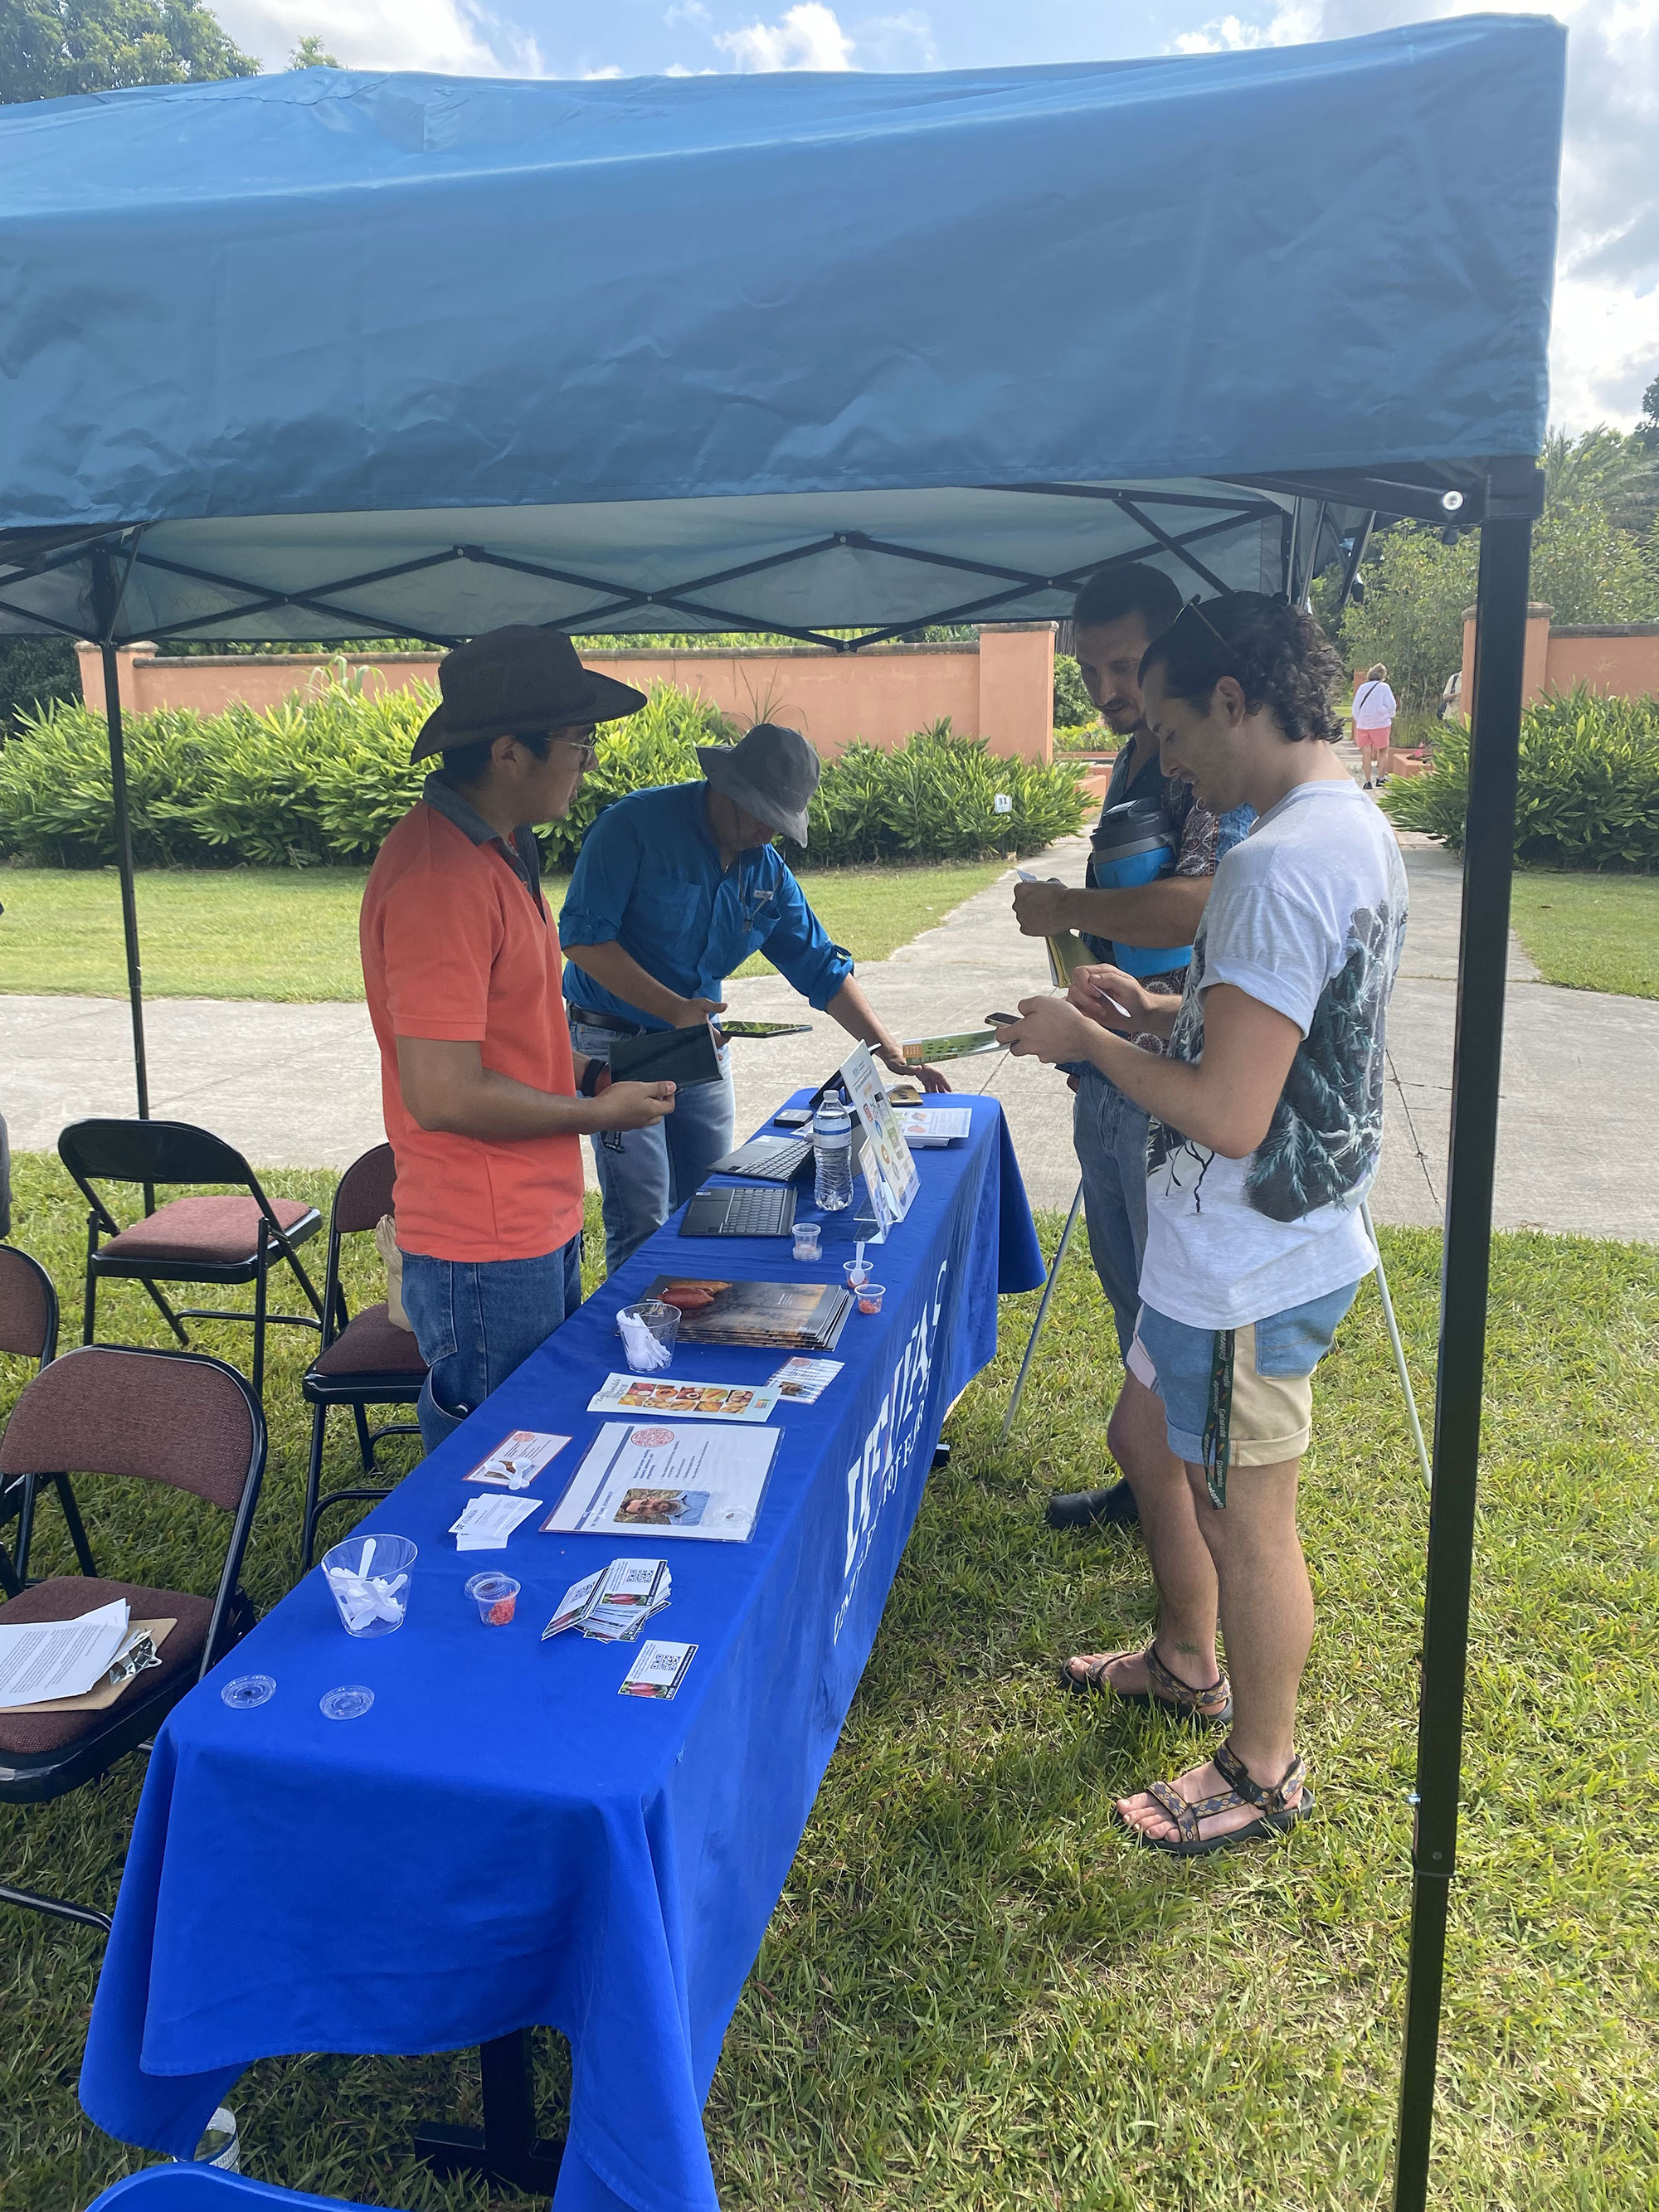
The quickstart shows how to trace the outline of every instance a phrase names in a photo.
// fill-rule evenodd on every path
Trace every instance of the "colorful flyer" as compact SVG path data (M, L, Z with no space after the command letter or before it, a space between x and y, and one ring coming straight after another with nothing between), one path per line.
M864 1161L867 1177L878 1175L885 1200L885 1218L894 1223L903 1220L918 1191L920 1178L914 1158L905 1141L897 1118L868 1048L861 1043L849 1054L839 1071L866 1138ZM883 1211L878 1198L878 1218Z
M613 1372L587 1404L589 1413L612 1413L757 1423L767 1420L775 1407L779 1392L770 1384L737 1385L658 1378L642 1375Z
M526 1489L538 1473L570 1440L569 1437L517 1430L504 1438L501 1443L462 1479L467 1481L495 1485L514 1491Z
M769 1379L781 1400L789 1402L808 1404L815 1403L828 1386L842 1370L843 1362L828 1359L816 1359L798 1356L787 1360Z

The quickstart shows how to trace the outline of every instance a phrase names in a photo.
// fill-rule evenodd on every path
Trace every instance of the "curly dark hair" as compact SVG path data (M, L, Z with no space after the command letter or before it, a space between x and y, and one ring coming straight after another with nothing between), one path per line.
M1194 599L1149 647L1139 666L1143 684L1153 665L1162 668L1165 690L1182 700L1207 700L1222 677L1231 676L1240 684L1250 711L1267 708L1287 739L1335 741L1341 728L1334 696L1346 678L1340 658L1314 617L1279 599L1253 592L1235 592L1201 604Z

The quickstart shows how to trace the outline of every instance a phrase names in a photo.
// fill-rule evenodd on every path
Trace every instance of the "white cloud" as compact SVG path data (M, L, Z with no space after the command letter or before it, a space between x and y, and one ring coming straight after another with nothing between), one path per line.
M1292 5L1282 6L1266 25L1258 25L1232 15L1212 20L1197 30L1180 34L1173 43L1173 51L1184 54L1241 50L1314 41L1320 36L1318 8Z
M1577 432L1605 421L1629 426L1639 415L1643 392L1659 369L1659 0L1556 0L1555 10L1569 25L1567 97L1561 192L1561 221L1552 337L1552 422ZM1194 53L1345 37L1466 10L1465 0L1285 0L1262 22L1232 15L1211 19L1172 41L1174 52Z
M757 23L729 32L710 33L714 44L729 55L739 72L770 72L787 70L844 71L852 69L854 40L842 27L834 11L821 0L798 0L775 25Z
M611 80L620 79L624 72L619 64L611 64L582 71L582 76L586 81Z
M288 56L304 36L315 33L347 68L401 70L485 76L543 74L543 60L533 40L468 0L223 0L215 10L232 37L272 70L285 68Z

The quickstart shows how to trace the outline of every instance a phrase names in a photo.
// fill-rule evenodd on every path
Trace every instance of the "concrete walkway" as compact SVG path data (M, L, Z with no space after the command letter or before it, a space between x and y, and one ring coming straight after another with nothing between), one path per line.
M1498 1224L1659 1243L1659 1151L1650 1102L1659 1095L1659 1003L1571 991L1543 984L1512 938L1495 1216ZM382 1138L377 1055L365 1009L344 1004L291 1006L178 1000L154 1001L146 1011L154 1113L208 1126L260 1164L343 1166ZM1458 862L1422 838L1402 838L1413 902L1404 963L1390 1013L1387 1141L1373 1211L1384 1222L1437 1224L1444 1197L1461 873ZM85 998L0 997L0 1105L19 1149L50 1150L68 1120L133 1111L130 1031L125 1003ZM1048 985L1042 945L1012 928L1007 876L888 959L860 968L860 980L885 1019L906 1038L967 1028ZM994 1055L951 1065L959 1088L992 1091L1003 1101L1034 1205L1064 1209L1076 1188L1068 1096L1062 1079L1036 1062ZM845 1054L843 1033L773 976L734 982L728 994L734 1014L811 1019L811 1036L734 1044L740 1132L754 1127L790 1088L820 1082ZM1051 848L1040 872L1079 883L1087 845L1082 837Z

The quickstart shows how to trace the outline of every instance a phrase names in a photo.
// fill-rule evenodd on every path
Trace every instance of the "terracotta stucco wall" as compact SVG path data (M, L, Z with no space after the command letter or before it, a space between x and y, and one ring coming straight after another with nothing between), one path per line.
M643 690L662 681L701 692L741 725L768 718L803 730L824 759L833 759L858 737L886 748L945 715L963 736L985 736L996 753L1046 762L1051 757L1054 624L1039 623L982 630L975 645L885 647L842 654L822 649L690 653L657 650L587 658L592 665ZM122 708L131 714L177 706L210 714L240 699L258 708L275 705L328 674L327 656L158 657L152 647L138 644L118 653ZM352 660L368 669L369 687L402 688L436 680L437 656L392 655ZM82 690L88 704L101 711L104 702L101 661L94 647L79 647Z
M1547 693L1566 694L1581 682L1599 694L1630 697L1659 696L1659 623L1596 627L1554 627L1552 609L1545 603L1531 603L1528 611L1523 671L1523 705ZM1466 716L1473 708L1474 684L1474 610L1465 611L1462 706Z

